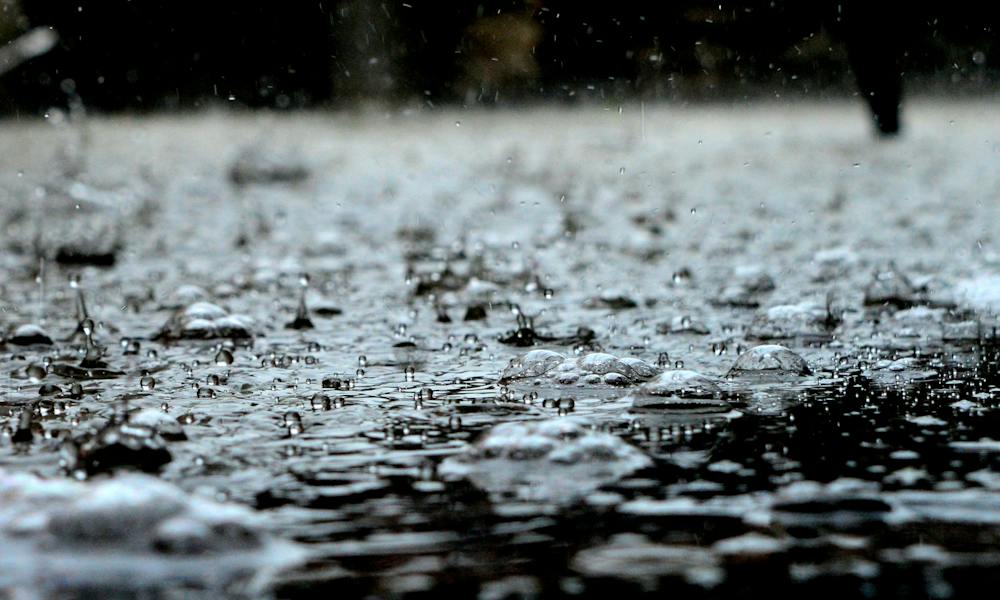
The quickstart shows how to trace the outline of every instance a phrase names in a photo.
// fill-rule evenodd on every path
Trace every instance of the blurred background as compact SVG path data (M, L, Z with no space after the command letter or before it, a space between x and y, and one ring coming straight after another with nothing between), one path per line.
M924 8L897 2L754 0L721 3L701 0L589 2L569 0L340 0L271 2L239 0L77 0L0 0L0 42L10 42L35 27L51 27L59 36L53 49L10 67L0 79L0 111L7 114L38 113L80 98L88 108L106 111L193 108L219 103L280 109L351 104L364 100L431 105L449 103L502 105L537 100L629 99L718 100L799 95L812 97L845 96L856 91L844 41L852 36L876 48L884 43L900 50L908 90L979 95L997 81L1000 58L993 27L1000 24L1000 4L959 0Z

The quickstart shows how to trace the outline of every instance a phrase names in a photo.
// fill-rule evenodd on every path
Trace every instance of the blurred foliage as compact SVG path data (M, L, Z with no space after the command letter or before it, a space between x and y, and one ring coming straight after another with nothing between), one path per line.
M27 21L21 11L17 0L0 0L0 44L8 42L27 28Z
M961 0L929 6L897 0L743 0L727 2L697 0L590 2L575 0L328 0L270 3L233 0L79 0L71 2L20 0L23 18L13 0L1 0L0 36L28 26L51 25L61 34L60 47L0 80L0 109L40 110L66 101L66 89L75 89L89 106L106 109L196 106L208 101L291 108L332 101L353 102L359 98L497 103L533 98L729 98L765 94L844 94L853 89L844 40L861 40L865 53L896 44L904 51L908 82L982 91L996 80L1000 54L992 27L1000 24L1000 5Z

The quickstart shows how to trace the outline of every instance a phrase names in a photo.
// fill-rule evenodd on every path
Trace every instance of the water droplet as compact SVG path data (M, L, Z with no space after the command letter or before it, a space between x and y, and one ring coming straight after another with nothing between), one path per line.
M291 411L284 414L284 424L288 431L288 435L293 437L301 434L304 430L302 419L298 412Z
M27 367L26 374L31 383L37 383L46 377L47 373L46 368L36 363L33 363Z
M330 410L332 406L332 403L330 399L326 394L320 393L315 393L310 399L310 406L313 411L322 410Z
M231 351L225 348L221 348L215 356L214 360L216 365L222 366L226 366L231 365L234 361L234 357Z
M53 384L45 384L39 387L38 392L40 396L45 396L54 395L62 393L62 389L58 386Z

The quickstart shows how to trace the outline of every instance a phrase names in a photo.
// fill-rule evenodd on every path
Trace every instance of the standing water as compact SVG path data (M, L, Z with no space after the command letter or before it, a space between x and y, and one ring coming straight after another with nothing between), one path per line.
M392 597L442 592L487 598L659 593L669 589L691 596L810 593L896 597L905 589L944 599L991 583L1000 564L1000 344L995 335L1000 286L994 146L1000 123L986 104L915 104L908 137L889 143L871 143L852 103L774 108L533 111L396 116L302 115L287 118L215 115L91 120L79 170L64 169L65 145L78 142L63 129L6 122L0 173L2 382L0 386L0 543L0 597L161 597L315 597L317 590L351 596Z

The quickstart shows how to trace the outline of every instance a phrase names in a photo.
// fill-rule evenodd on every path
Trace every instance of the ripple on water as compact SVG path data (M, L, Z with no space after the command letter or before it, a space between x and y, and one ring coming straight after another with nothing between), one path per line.
M632 385L651 378L659 372L658 368L640 359L631 357L620 358L607 353L590 353L574 359L553 351L545 350L533 350L511 361L501 374L500 383L507 383L528 379L541 378L563 385L570 385L578 383L617 386Z
M154 335L155 339L167 340L228 338L241 339L253 337L253 321L249 316L229 313L221 307L212 303L199 301L175 312L159 331Z
M41 587L116 586L123 588L176 585L178 581L218 587L230 581L245 581L248 570L263 575L302 561L304 553L291 543L277 541L265 532L261 518L244 507L193 496L157 478L139 474L129 474L94 482L77 482L63 479L49 480L23 473L0 472L0 539L8 550L0 555L0 586L32 585Z
M568 417L535 422L507 422L496 425L463 454L445 459L439 467L439 474L446 479L466 478L475 485L487 491L497 500L514 500L560 504L573 502L604 485L614 482L638 470L652 465L652 459L614 434L591 430L586 422Z
M722 390L716 380L691 370L675 370L663 372L651 380L642 384L626 397L631 400L632 408L641 410L666 409L729 410L730 404L722 398Z
M658 589L661 580L679 579L688 584L708 588L714 587L723 581L725 573L719 563L719 559L710 550L696 546L670 545L654 543L644 536L637 534L618 534L607 543L581 551L572 560L573 569L589 577L623 578L636 582L649 589Z

